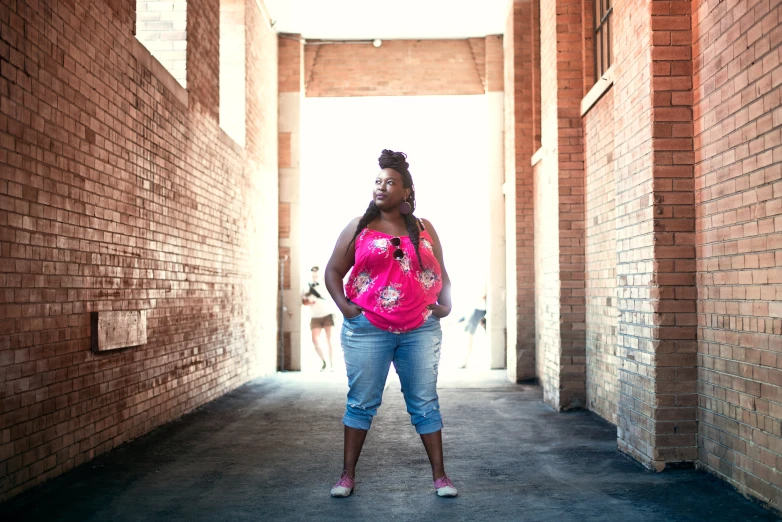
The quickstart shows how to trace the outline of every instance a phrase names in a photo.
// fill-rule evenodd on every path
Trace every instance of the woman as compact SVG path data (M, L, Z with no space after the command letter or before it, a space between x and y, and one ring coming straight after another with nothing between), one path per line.
M331 304L327 300L325 296L325 291L321 285L319 279L319 267L314 265L311 269L312 278L312 282L308 283L308 288L307 292L302 294L302 304L310 307L311 315L310 325L312 341L316 352L322 361L321 371L325 371L327 367L326 360L321 346L321 332L325 332L329 361L329 370L333 372L332 328L334 324Z
M431 464L435 488L439 496L454 497L458 492L444 472L441 429L442 424L436 387L442 334L439 321L451 312L450 282L444 266L441 246L435 230L428 221L417 219L412 213L415 208L415 192L405 153L383 150L379 160L381 170L376 179L372 200L364 215L351 221L339 237L325 273L326 287L345 318L341 338L347 370L349 388L344 423L344 465L341 478L331 491L333 497L348 497L353 491L356 465L368 430L381 402L383 390L392 361L400 378L408 413L422 440ZM343 290L342 280L352 266L351 275Z

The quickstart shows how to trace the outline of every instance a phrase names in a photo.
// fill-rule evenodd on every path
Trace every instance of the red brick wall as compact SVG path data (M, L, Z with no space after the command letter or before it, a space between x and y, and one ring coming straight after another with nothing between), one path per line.
M478 75L484 88L484 91L486 91L487 82L486 77L486 38L469 38L467 41L470 48L471 55Z
M264 201L277 202L277 191L269 187L268 178L276 181L278 168L277 147L278 88L277 81L277 35L268 29L270 22L268 16L258 9L259 0L245 0L245 11L247 31L245 52L247 57L246 88L247 106L246 131L247 137L245 169L254 181L253 188L261 192ZM276 237L277 233L277 220L264 219L261 226ZM269 205L268 214L274 216L278 213L273 203ZM273 289L276 284L276 279L263 276L271 281Z
M220 0L187 0L187 10L188 14L187 29L188 40L187 51L188 91L190 95L191 109L211 119L219 120L219 27L215 30L215 21L219 20Z
M304 81L303 74L303 42L300 34L279 34L278 39L278 93L302 93ZM292 133L278 131L278 169L292 168ZM280 239L290 238L291 224L291 202L279 201L279 215ZM286 288L290 288L290 262L284 266L285 274L284 284ZM284 253L282 249L279 256L283 260L289 248Z
M278 147L277 138L278 130L277 35L273 30L269 30L271 22L266 11L261 11L257 0L245 0L246 33L246 138L244 171L243 176L248 182L245 188L245 197L253 212L245 212L247 233L256 235L249 242L250 248L245 254L252 261L246 307L249 312L245 317L245 325L250 339L254 339L261 374L273 371L277 366L277 355L271 345L276 342L278 327L277 321L278 261L271 253L277 250L279 232Z
M490 35L485 38L484 48L485 52L484 78L486 92L501 92L504 88L504 70L503 41L502 35Z
M560 387L561 347L560 320L559 241L558 216L557 212L558 200L557 184L555 168L550 168L547 164L556 160L546 157L534 166L534 201L537 209L534 222L535 246L535 275L536 367L537 376L542 387L545 401L552 405L559 405Z
M585 141L585 161L586 181L585 185L586 313L586 382L587 404L590 409L613 423L617 424L618 382L616 347L617 314L616 303L616 213L615 202L616 186L614 164L614 104L613 91L609 89L584 117Z
M261 209L269 179L276 178L276 40L253 0L248 0L248 83L247 149L242 151L221 134L217 120L219 0L188 1L189 107L134 57L133 15L127 4L104 1L0 4L2 75L0 79L0 276L0 382L4 393L0 418L0 500L53 477L200 405L274 367L274 303L260 303L257 293L277 284L275 277L254 275L258 252L276 252L276 205L270 205L274 217L267 221ZM90 312L96 310L148 310L148 344L98 356L90 352Z
M581 41L582 49L582 73L583 90L586 94L595 83L595 60L594 45L595 23L595 2L600 0L580 0L582 35Z
M533 137L533 150L536 151L541 148L541 94L542 90L541 77L541 69L540 8L540 0L532 0L531 13L532 20L531 25L532 34L531 41L531 48L533 53L532 82L531 80L532 94L532 115Z
M308 41L305 48L306 97L344 96L459 95L484 94L483 76L484 66L480 50L484 47L482 38L471 47L469 39L455 40L385 40L378 49L370 43L350 44L345 43L331 44Z
M278 308L277 312L282 319L279 329L280 351L277 370L301 370L300 318L297 312L300 308L299 283L293 279L299 272L299 221L296 216L300 191L300 166L301 106L304 84L304 41L299 34L279 34L278 39L279 96L278 101L279 188L280 226L287 229L287 234L280 234L277 272L281 274L283 291L280 304L293 312L285 314ZM287 207L288 212L281 213Z
M279 74L278 80L279 92L301 92L304 80L302 76L303 68L303 58L302 53L303 43L300 35L296 34L279 34L278 54Z
M556 369L547 366L540 379L552 381L544 384L544 397L555 407L564 409L583 406L586 399L585 384L586 366L585 343L584 222L584 173L583 134L580 105L583 95L581 1L559 0L555 2L542 2L540 7L541 77L541 142L543 159L540 178L536 178L536 209L546 207L543 232L554 226L557 233L536 236L536 251L542 255L542 281L536 279L537 296L545 296L545 302L538 305L539 352L548 360L557 360Z
M692 62L691 4L690 0L655 0L651 3L652 61L651 79L653 92L652 111L653 124L654 228L655 283L658 292L652 302L655 313L655 391L656 395L655 430L655 459L656 463L693 462L696 458L697 351L696 328L693 168Z
M512 233L516 226L516 209L515 194L511 194L510 187L515 190L516 168L516 131L515 126L516 86L515 75L516 47L514 26L515 18L515 3L508 2L505 30L503 38L503 87L504 135L504 160L505 178L504 176L506 251L506 327L507 347L518 345L518 303L515 308L511 305L517 302L517 282L516 235ZM512 382L517 380L517 366L514 362L515 356L507 349L506 358L508 377ZM531 347L534 351L534 339Z
M557 114L558 109L556 56L557 50L556 17L556 2L542 2L540 8L541 84L547 87L541 90L541 123L543 158L535 167L535 182L534 205L536 209L535 218L535 268L536 345L538 377L543 388L545 401L553 405L559 405L561 353L559 249L559 204L558 163L555 153L558 133Z
M782 500L779 468L782 455L782 373L775 354L782 349L782 194L782 81L782 7L763 1L739 1L728 4L715 0L627 1L614 4L614 84L583 119L586 158L578 158L578 130L568 123L578 81L583 91L590 86L588 39L584 37L579 59L569 54L575 2L564 1L541 4L541 116L542 146L534 169L537 366L546 401L563 408L568 366L567 327L579 326L576 293L566 294L565 283L578 273L578 193L568 181L578 179L579 161L585 159L585 241L587 398L589 408L618 424L618 447L654 470L692 461L731 482L744 492L778 506ZM585 12L580 23L590 23Z
M528 0L514 0L509 6L504 42L505 70L505 103L506 127L505 132L506 182L514 184L516 234L512 240L508 239L509 248L515 248L516 306L516 337L514 351L509 338L508 357L509 378L518 381L535 378L535 268L533 175L531 161L535 143L535 132L531 116L533 108L533 88L534 60L532 54L532 3ZM514 295L509 291L509 297Z
M689 0L670 1L625 2L614 7L615 61L614 87L616 168L617 192L618 295L619 325L617 352L620 358L619 447L650 468L661 470L672 463L693 462L695 458L695 373L693 313L694 253L692 190L692 110L688 94L691 88Z
M612 89L615 112L615 152L617 263L617 299L618 317L617 348L620 388L618 411L618 441L620 449L649 466L652 444L654 392L653 346L650 329L653 322L651 302L653 279L653 210L650 200L653 187L652 174L651 87L649 79L651 60L649 47L651 38L647 2L643 0L629 0L614 4L615 81Z
M782 110L780 106L782 71L782 7L779 2L751 1L722 2L698 0L693 2L695 149L695 187L697 250L698 321L699 465L724 479L746 493L771 503L778 510L782 504L782 369L782 239Z
M584 197L584 162L583 125L579 106L584 95L583 82L580 78L583 69L582 43L576 38L582 35L582 2L578 0L557 0L557 51L556 55L557 77L557 117L558 133L557 148L559 195L559 222L561 322L562 356L561 362L560 401L558 406L562 408L581 407L586 405L585 302Z

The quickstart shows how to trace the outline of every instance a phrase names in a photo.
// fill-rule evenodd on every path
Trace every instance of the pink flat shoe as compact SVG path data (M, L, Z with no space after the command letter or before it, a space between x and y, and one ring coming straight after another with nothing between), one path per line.
M350 496L354 488L355 484L354 479L350 478L346 469L342 474L340 479L331 490L331 497L346 497Z
M438 496L443 497L457 497L458 492L454 485L448 477L444 475L444 476L434 481L434 486L436 490Z

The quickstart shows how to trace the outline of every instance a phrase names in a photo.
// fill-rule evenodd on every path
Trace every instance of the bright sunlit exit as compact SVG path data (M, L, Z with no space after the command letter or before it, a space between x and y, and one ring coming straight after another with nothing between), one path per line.
M464 329L475 308L481 306L488 263L488 193L487 184L486 99L482 96L305 98L302 106L301 180L301 271L299 275L304 292L311 279L310 267L316 265L324 269L339 234L352 219L363 214L372 198L374 181L380 169L377 161L383 148L406 152L415 185L417 205L416 216L430 220L438 233L443 247L445 264L452 281L453 311L442 323L444 336L441 364L442 371L457 368L468 362L468 368L482 370L489 368L489 356L483 328L478 326L469 362L465 359L469 340ZM302 371L320 370L321 362L313 348L310 333L310 314L306 306L302 314ZM344 372L339 336L341 316L334 305L335 325L333 335L335 371Z

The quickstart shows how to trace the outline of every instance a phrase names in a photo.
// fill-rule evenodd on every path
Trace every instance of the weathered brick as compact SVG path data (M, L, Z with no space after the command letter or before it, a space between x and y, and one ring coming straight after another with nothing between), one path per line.
M693 88L696 226L698 309L699 405L700 466L742 488L745 492L768 501L778 508L782 502L781 475L776 464L781 455L779 444L766 437L768 427L750 419L763 410L778 427L782 399L776 354L771 347L782 333L778 324L781 313L778 272L782 257L775 255L782 244L774 235L780 230L769 223L782 217L782 192L772 190L781 177L777 166L766 162L778 142L773 123L774 106L779 104L780 55L767 41L777 35L777 49L782 7L772 4L768 13L755 19L751 13L769 9L769 4L740 0L727 8L706 0L693 0ZM768 463L763 481L751 480L754 460ZM762 67L751 61L762 56ZM743 378L733 377L740 371Z
M514 249L515 259L515 287L508 290L508 302L516 302L515 325L509 325L508 332L509 347L507 356L509 377L513 380L534 379L541 361L536 353L535 288L535 234L532 156L540 136L539 120L535 118L535 107L539 107L540 89L535 88L534 79L540 77L539 63L533 51L536 42L532 30L538 11L538 0L510 2L503 42L504 70L505 152L506 180L515 180L513 191L515 200L506 205L506 220L509 214L516 223L516 234L506 237L508 247Z
M277 201L277 38L255 2L241 2L247 26L246 148L219 138L219 0L154 2L108 0L109 10L91 1L64 2L16 2L7 5L14 17L0 20L0 55L9 46L0 73L14 83L0 82L0 297L0 380L6 393L0 405L0 501L68 470L230 391L248 380L274 370L277 230L277 209L263 201ZM97 357L90 352L90 311L147 309L148 344ZM160 17L139 15L136 35L145 37L144 24L163 23L171 30L160 35L165 46L151 52L171 68L162 69L134 37L135 6L159 7ZM269 275L257 278L258 266L269 263L255 252L272 252ZM39 46L31 39L44 33L53 41L75 44ZM173 76L183 80L188 69L187 93ZM23 31L14 30L22 12L25 17ZM180 41L184 34L185 4L188 42ZM248 325L246 317L269 317Z
M305 43L304 71L306 97L429 95L458 94L465 95L484 94L485 54L485 45L476 46L470 39L448 40L385 40L380 47L374 47L371 42L355 43L329 43L310 39Z

